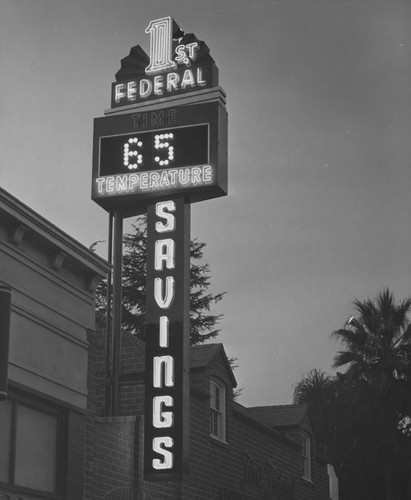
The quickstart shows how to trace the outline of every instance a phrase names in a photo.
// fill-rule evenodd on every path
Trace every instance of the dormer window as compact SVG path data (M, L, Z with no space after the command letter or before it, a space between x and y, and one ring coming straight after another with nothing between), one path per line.
M211 436L222 441L226 441L226 434L225 421L226 417L225 412L225 386L220 382L216 380L210 380L210 432Z
M309 434L303 431L301 434L302 449L303 467L303 478L310 481L312 480L311 456L311 438Z

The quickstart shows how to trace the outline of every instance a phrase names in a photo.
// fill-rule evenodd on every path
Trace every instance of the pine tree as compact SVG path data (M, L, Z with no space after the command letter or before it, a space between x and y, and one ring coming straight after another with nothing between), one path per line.
M144 340L146 290L147 250L146 217L140 216L132 226L131 232L124 235L123 239L122 310L122 323L124 330L136 335ZM211 313L211 307L221 301L225 293L214 293L209 292L211 281L210 267L208 263L203 263L204 251L206 244L195 239L190 242L190 341L192 345L201 344L216 337L219 331L216 327L222 316ZM98 320L103 320L106 314L107 294L107 281L102 281L97 288L96 295L96 307Z

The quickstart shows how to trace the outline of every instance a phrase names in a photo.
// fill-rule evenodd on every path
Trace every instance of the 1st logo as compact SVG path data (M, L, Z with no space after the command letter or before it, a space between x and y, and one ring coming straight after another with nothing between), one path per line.
M150 51L149 49L150 64L145 68L146 74L158 73L169 70L175 69L178 64L184 64L188 67L196 58L196 54L199 49L199 44L195 42L187 44L180 44L175 49L175 54L173 54L173 25L178 29L171 17L163 18L151 21L145 31L150 37Z

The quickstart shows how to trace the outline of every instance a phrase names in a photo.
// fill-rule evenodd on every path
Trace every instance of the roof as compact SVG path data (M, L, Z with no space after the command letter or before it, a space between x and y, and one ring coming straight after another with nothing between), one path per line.
M308 410L308 406L305 404L301 404L297 405L289 405L267 406L260 406L247 408L247 411L256 419L270 427L274 427L297 426L301 424Z
M220 349L222 346L222 344L209 344L205 345L200 345L192 346L190 350L190 364L191 368L199 368L206 367L211 361Z
M109 269L109 264L103 259L36 212L2 188L0 188L0 215L2 222L6 223L14 227L11 240L15 244L19 244L26 233L32 238L43 243L47 247L52 248L61 253L62 260L68 260L85 273L91 274L102 277L106 276Z
M222 356L232 382L233 386L236 387L237 383L232 370L231 366L224 349L223 344L220 343L216 344L208 344L191 346L190 353L190 366L191 370L199 370L207 368L207 367L216 356L220 353Z
M261 429L265 429L265 431L270 433L271 435L275 435L276 439L298 448L301 446L295 441L289 437L281 433L281 432L259 418L250 411L250 408L245 407L237 402L234 402L234 411L236 415L248 420L260 426Z

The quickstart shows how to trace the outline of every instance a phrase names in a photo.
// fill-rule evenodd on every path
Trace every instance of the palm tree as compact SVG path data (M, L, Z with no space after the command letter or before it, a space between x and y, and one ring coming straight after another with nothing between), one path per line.
M386 472L386 498L402 498L393 485L393 469L404 462L406 450L405 436L399 431L399 423L404 416L411 414L411 326L407 315L411 312L411 298L396 303L390 289L385 289L373 300L354 300L355 314L347 322L344 328L333 332L333 336L342 342L344 348L334 357L334 368L347 367L343 377L346 383L355 388L360 406L361 420L362 424L357 436L363 453L374 456L379 456Z
M334 357L334 369L347 365L345 375L346 379L363 385L373 400L374 408L390 407L399 414L409 411L411 352L411 326L407 315L411 312L411 298L406 299L396 305L393 295L388 288L379 293L374 301L370 300L362 301L356 299L354 303L357 315L350 318L343 329L335 331L333 335L341 341L345 348Z
M330 422L330 414L335 403L335 398L336 394L334 377L318 369L312 369L305 375L299 383L297 383L294 390L293 399L294 404L307 404L309 407L311 418L316 432L317 438L322 444L329 444Z
M355 428L359 426L357 422L362 420L359 414L358 397L357 392L340 373L335 377L317 369L313 369L304 375L303 379L296 385L293 396L294 405L304 403L308 405L310 414L319 444L325 445L327 462L334 466L337 473L341 470L347 457L356 444Z
M293 404L307 404L318 444L325 453L324 458L337 469L340 459L339 439L338 439L342 421L339 418L340 414L337 410L339 406L338 395L338 378L330 375L318 369L313 369L304 375L301 381L297 383L294 390L293 399Z

